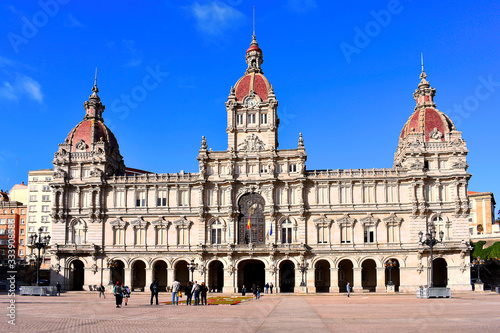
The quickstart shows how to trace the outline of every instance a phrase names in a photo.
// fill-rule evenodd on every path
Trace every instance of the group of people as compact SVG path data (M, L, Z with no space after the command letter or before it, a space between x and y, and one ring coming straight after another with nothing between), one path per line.
M183 290L186 297L186 305L192 305L194 296L194 305L208 305L207 298L208 288L204 281L200 284L196 281L193 282L189 281L184 289L182 288L181 283L177 280L175 280L170 288L172 295L172 305L176 306L179 302L179 298L183 298L182 297ZM159 287L155 279L150 286L151 295L151 299L150 303L152 306L155 299L157 306L158 304L158 299Z
M116 308L120 308L122 307L122 303L125 303L125 306L129 305L128 304L128 299L130 298L131 292L129 287L125 285L124 285L119 281L118 280L116 284L113 288L113 293L115 297L116 301ZM101 297L101 293L105 298L104 292L104 288L101 284L98 290L99 290L99 297Z
M261 289L259 284L253 284L251 288L251 291L254 296L255 299L260 299L260 297ZM270 283L266 283L264 287L265 293L268 294L269 292L269 290L272 295L274 286L272 282ZM242 288L242 296L245 296L247 292L245 285L243 285Z

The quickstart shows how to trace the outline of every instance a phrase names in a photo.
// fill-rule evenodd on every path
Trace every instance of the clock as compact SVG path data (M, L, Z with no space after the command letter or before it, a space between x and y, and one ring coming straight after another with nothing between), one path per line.
M250 108L254 108L257 104L257 100L254 98L249 98L247 101L247 106Z

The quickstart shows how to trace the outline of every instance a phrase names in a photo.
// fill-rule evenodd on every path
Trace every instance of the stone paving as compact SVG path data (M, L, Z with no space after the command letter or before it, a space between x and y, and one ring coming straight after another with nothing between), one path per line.
M265 295L259 300L250 300L234 306L195 306L149 305L149 295L145 293L133 293L128 306L117 309L114 304L114 297L110 294L104 299L99 299L97 294L70 292L58 297L16 296L16 326L8 325L7 308L10 298L4 294L0 294L0 307L2 311L0 326L0 332L170 332L338 332L500 332L500 315L498 311L500 304L500 295L491 293L477 294L472 293L454 294L452 299L418 299L412 294L389 295L385 294L353 294L348 299L345 294L291 295ZM160 294L160 303L170 300L170 294Z

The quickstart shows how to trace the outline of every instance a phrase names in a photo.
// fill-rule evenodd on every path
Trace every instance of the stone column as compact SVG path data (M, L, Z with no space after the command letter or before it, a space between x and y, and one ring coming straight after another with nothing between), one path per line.
M124 268L124 281L120 281L124 284L127 285L132 289L132 269L130 268Z
M377 281L376 292L386 292L385 279L385 267L377 267L376 270L377 277Z
M175 280L174 277L175 269L173 268L167 268L167 286L172 286L172 284Z
M358 267L354 267L356 268L353 268L353 291L357 293L361 293L363 292L362 281L361 272L362 268Z
M339 293L338 278L338 268L334 267L335 268L330 268L330 285L329 292L334 293Z
M232 272L231 268L225 268L223 273L224 277L223 292L226 293L237 293L238 291L236 277L237 279L236 271ZM247 286L247 290L248 292L248 288Z
M144 289L145 291L149 290L149 287L153 281L153 269L151 268L145 268L145 284Z
M308 269L305 273L305 280L307 288L307 292L310 293L316 293L315 276L315 269L314 269L311 264L310 267Z

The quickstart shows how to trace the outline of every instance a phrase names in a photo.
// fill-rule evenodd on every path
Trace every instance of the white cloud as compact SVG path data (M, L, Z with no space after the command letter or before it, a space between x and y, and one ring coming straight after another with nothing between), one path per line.
M13 101L17 101L22 98L26 97L41 103L43 102L43 96L40 85L37 81L30 77L26 75L20 73L14 72L10 72L3 70L4 77L8 79L0 83L0 99L4 99Z
M188 8L195 18L197 22L197 26L200 31L206 34L214 36L222 34L227 29L233 26L240 20L245 17L240 11L219 1L213 1L213 2L203 5L196 2Z

